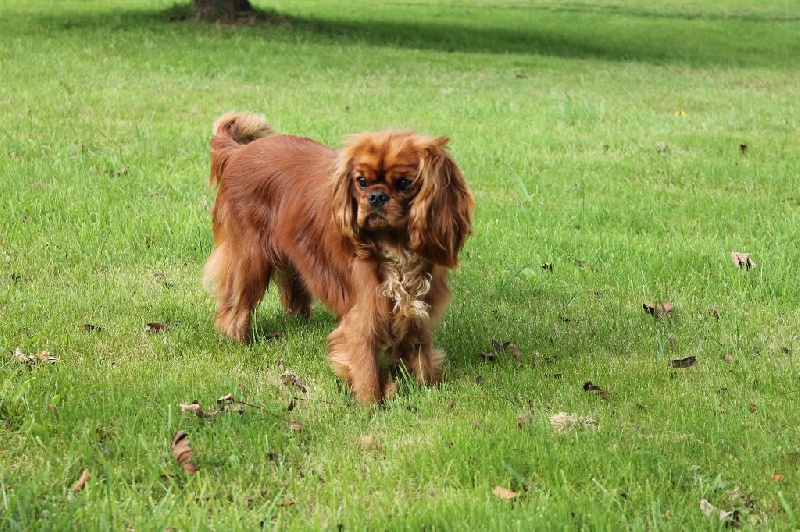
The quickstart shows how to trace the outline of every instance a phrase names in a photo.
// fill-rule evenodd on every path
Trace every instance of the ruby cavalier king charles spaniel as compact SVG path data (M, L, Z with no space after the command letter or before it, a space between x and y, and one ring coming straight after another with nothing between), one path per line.
M211 185L218 186L213 212L214 249L204 268L204 279L216 299L216 329L236 341L249 340L252 316L271 280L277 284L283 307L292 315L308 317L313 299L319 299L340 321L327 340L328 358L336 374L348 384L356 400L363 404L379 403L396 389L390 369L403 365L421 383L440 383L444 353L433 348L433 328L449 301L448 271L458 265L458 255L471 229L474 200L457 165L445 148L448 139L395 130L349 136L341 151L302 137L275 134L264 117L234 112L220 117L214 125L211 143Z

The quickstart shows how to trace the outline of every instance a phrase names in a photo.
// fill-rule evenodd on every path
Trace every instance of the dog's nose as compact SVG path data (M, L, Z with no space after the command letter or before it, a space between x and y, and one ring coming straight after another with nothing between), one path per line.
M367 200L370 205L377 208L382 206L390 200L390 197L384 192L377 191L369 194Z

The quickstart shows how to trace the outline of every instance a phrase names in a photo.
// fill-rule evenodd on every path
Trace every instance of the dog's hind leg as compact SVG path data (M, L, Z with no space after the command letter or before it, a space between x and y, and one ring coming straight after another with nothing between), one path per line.
M293 265L288 261L282 261L276 269L276 281L278 285L281 296L281 302L286 312L294 316L308 319L310 316L310 308L313 299L305 283Z
M204 278L207 283L211 283L217 304L215 328L235 341L248 341L253 313L265 293L272 271L272 265L257 247L234 250L222 242L212 253L204 269Z

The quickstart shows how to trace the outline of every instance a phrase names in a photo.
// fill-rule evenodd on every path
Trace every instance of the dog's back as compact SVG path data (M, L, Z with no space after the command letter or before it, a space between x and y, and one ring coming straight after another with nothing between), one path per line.
M332 200L333 174L337 151L314 140L297 136L275 134L264 118L247 114L226 114L214 123L214 136L211 140L211 185L218 185L212 214L215 247L204 268L203 281L213 290L217 304L216 328L235 340L243 340L247 337L252 313L273 276L278 284L283 305L291 314L308 316L312 297L318 298L339 317L350 307L349 267L351 258L342 248L341 236L334 227Z
M231 155L242 145L248 144L257 139L272 135L274 131L263 116L243 113L227 113L219 118L214 124L212 128L213 137L210 142L211 148L211 168L210 185L215 184L219 182Z

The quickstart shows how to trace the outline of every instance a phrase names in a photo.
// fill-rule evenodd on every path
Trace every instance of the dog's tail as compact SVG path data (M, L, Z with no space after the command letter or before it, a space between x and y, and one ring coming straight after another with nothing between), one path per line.
M269 124L263 116L232 112L223 115L215 121L212 130L213 137L211 141L211 168L210 185L218 183L230 157L238 147L260 138L272 135L274 132Z

